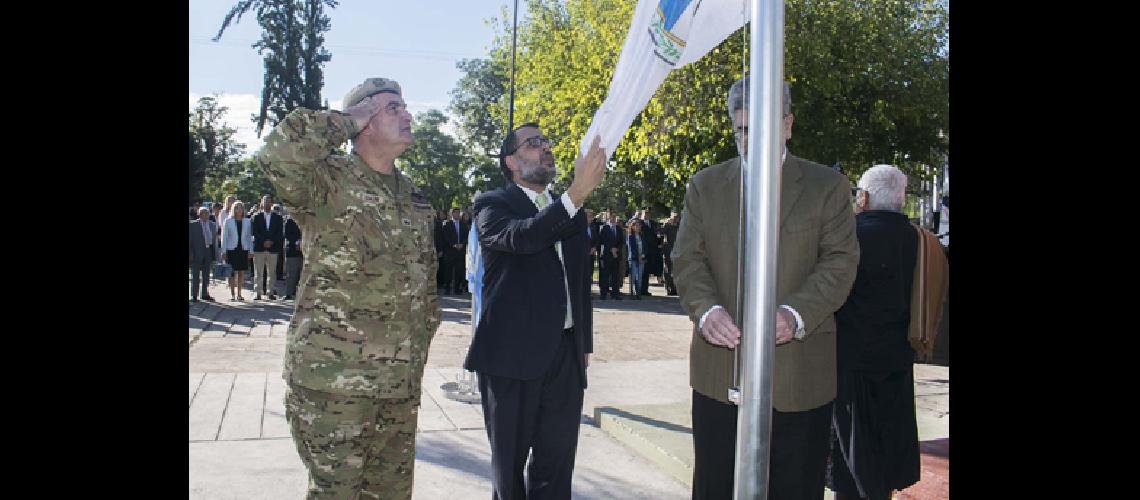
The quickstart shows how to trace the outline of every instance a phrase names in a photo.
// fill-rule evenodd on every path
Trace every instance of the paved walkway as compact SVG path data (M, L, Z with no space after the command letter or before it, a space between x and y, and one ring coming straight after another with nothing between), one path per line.
M293 302L261 301L229 302L229 291L218 281L210 289L218 303L201 302L189 305L189 411L190 499L281 499L304 498L306 473L297 455L284 418L282 367L286 329ZM595 408L679 403L689 401L688 372L689 319L681 313L675 297L665 297L662 287L650 286L653 296L640 301L595 301L595 351L590 364L590 388L586 391L572 497L587 499L688 499L690 489L657 465L604 432L594 419ZM444 320L433 341L426 369L418 424L414 499L483 500L490 496L490 457L480 406L447 399L441 385L454 381L464 373L460 367L470 338L469 299L444 295L441 299ZM919 413L948 432L948 396L920 403ZM948 375L943 367L944 385L937 389L948 391Z

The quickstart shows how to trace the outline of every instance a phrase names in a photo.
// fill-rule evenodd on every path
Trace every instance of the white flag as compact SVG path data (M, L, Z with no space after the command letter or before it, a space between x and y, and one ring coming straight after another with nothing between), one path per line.
M751 3L747 0L639 0L612 79L606 99L595 114L580 146L580 152L584 155L595 135L601 135L601 145L610 156L634 119L646 105L670 71L697 60L742 26L749 17Z

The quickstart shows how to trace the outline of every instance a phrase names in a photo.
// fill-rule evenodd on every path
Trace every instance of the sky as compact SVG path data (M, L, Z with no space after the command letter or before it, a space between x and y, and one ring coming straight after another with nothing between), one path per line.
M325 80L322 95L333 109L340 109L340 101L353 86L370 77L384 77L399 81L410 112L414 114L433 108L446 112L450 91L461 76L454 64L461 59L486 57L494 32L485 21L501 16L501 7L513 5L510 0L340 0L338 7L324 10L331 20L331 30L326 32L324 46L333 56L323 67ZM221 104L229 108L225 123L238 130L237 139L246 145L247 155L259 149L264 135L257 139L250 116L258 111L264 71L262 58L251 45L260 37L261 30L254 12L246 13L236 25L231 24L218 42L211 42L227 12L238 0L190 0L189 6L189 111L200 97L219 93ZM445 131L454 132L450 122Z

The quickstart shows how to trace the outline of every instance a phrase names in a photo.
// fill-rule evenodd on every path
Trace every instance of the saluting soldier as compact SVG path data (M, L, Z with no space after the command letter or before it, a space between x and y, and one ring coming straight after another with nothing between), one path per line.
M283 377L287 380L286 411L295 444L309 472L309 498L411 498L414 468L416 415L419 406L421 380L430 342L442 318L434 282L437 266L432 223L433 209L408 178L396 169L394 160L412 144L411 119L397 81L371 77L348 92L343 101L344 112L296 109L273 129L257 159L285 204L291 207L302 230L302 250L307 259L289 328ZM350 155L331 154L343 142L350 139L354 148Z

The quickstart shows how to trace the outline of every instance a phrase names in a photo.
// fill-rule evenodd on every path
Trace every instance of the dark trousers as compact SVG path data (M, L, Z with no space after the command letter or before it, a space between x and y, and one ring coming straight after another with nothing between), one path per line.
M821 407L801 412L782 412L773 410L769 466L768 499L773 500L822 500L824 492L824 481L830 434L831 401ZM725 500L733 498L737 419L737 406L715 400L693 391L692 416L695 459L692 496L693 500Z
M509 500L570 499L572 478L584 392L579 376L577 356L572 333L564 334L555 358L545 376L531 380L522 380L477 373L485 424L491 448L493 500ZM532 456L527 467L528 451Z
M210 281L213 260L210 258L196 260L190 263L192 275L191 286L191 298L196 299L200 297L209 297L208 288ZM212 246L210 252L213 253Z
M288 296L294 296L296 292L299 281L299 277L303 266L303 257L285 257L286 265L286 287L285 294Z
M604 298L608 295L619 296L621 292L620 289L621 280L620 269L620 257L613 257L607 249L605 255L600 259L601 265L599 276L600 295Z
M465 260L466 254L457 250L453 250L449 262L447 280L445 288L454 293L460 293L466 290L467 286L466 275L466 264Z
M667 294L677 294L676 289L672 274L673 265L672 260L669 254L672 250L667 248L665 251L663 258L663 277L665 282L665 286Z

